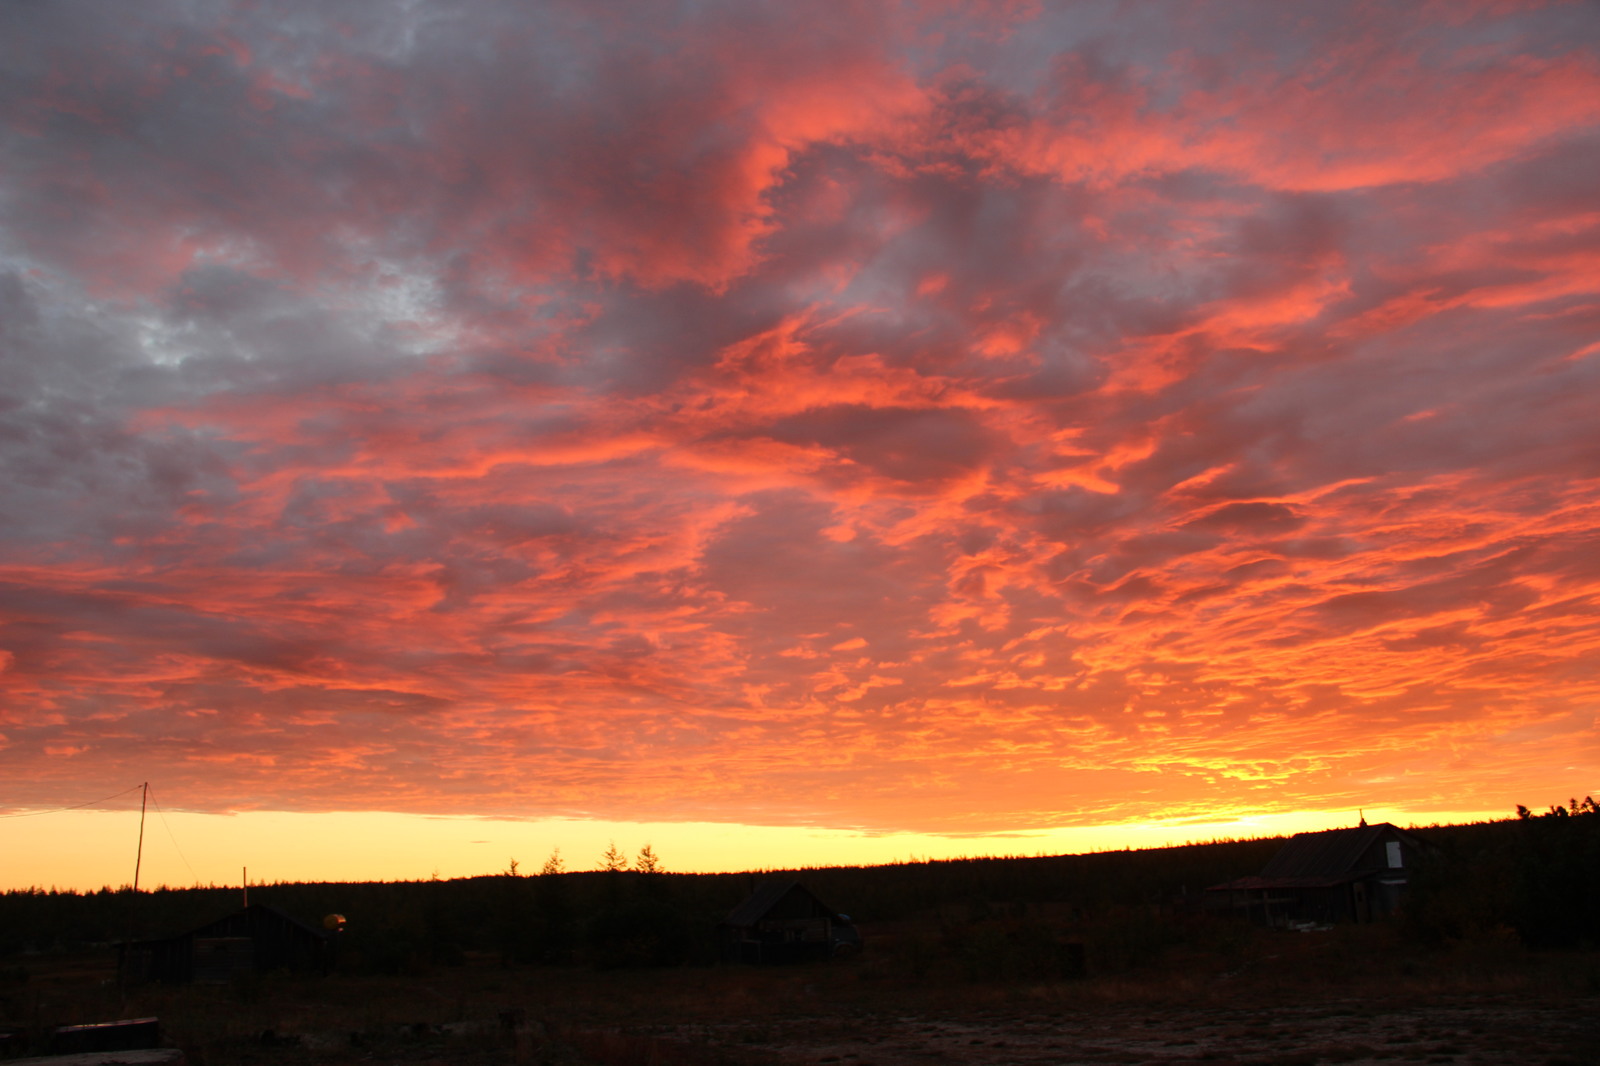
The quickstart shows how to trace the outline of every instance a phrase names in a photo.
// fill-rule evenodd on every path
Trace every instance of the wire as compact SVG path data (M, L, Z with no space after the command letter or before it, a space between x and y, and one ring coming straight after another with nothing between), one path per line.
M154 804L166 830L180 857L184 862L194 880L198 884L198 876L192 868L177 841L166 819L158 800L157 801L152 794L151 799Z
M89 807L127 794L140 789L143 785L136 785L113 795L75 805L49 810L0 815L0 818L15 818L37 816L57 813Z

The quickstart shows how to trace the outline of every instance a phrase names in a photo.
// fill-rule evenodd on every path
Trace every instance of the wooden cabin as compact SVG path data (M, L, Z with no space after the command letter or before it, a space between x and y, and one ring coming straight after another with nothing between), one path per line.
M723 961L753 963L782 963L824 959L858 949L862 939L847 917L837 913L796 881L771 881L760 884L748 899L733 909L719 927Z
M1398 910L1416 859L1433 847L1412 834L1389 823L1363 824L1357 827L1297 834L1289 840L1259 873L1207 888L1209 908L1242 913L1266 925L1360 923L1388 918Z
M167 983L224 983L243 975L274 970L325 973L331 968L335 949L334 937L273 907L253 903L245 908L190 931L167 938L139 941L124 945L120 964L125 978L131 981L157 981Z

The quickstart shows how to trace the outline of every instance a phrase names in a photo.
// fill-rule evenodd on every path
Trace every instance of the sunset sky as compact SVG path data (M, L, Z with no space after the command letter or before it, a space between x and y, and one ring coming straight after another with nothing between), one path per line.
M1600 789L1600 9L1590 2L784 2L15 0L0 7L0 816L0 887L128 882L140 795L121 791L149 780L172 841L147 883L261 877L409 877L537 868L552 848L589 868L612 837L630 854L650 840L672 870L1120 846L1353 823L1358 809L1403 823L1503 816Z

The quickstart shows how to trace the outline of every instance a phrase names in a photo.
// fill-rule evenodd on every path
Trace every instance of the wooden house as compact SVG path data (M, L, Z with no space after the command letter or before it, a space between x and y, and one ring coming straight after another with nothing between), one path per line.
M1386 918L1397 912L1416 859L1432 846L1388 822L1369 826L1364 822L1358 827L1295 834L1259 873L1207 888L1208 904L1214 909L1225 908L1266 924L1368 922Z
M171 937L124 944L120 966L126 979L133 981L157 981L167 983L223 983L245 974L278 970L325 973L332 967L335 945L334 937L271 906L254 904L192 930Z
M860 948L860 935L847 917L833 910L796 881L771 881L760 884L748 899L732 910L719 928L724 962L779 963L824 959Z

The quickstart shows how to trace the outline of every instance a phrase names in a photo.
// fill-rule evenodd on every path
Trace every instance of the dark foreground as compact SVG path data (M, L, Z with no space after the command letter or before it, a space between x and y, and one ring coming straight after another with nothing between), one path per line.
M1386 930L1368 928L1306 934L1260 931L1227 958L1169 957L1137 971L1060 981L982 980L935 969L907 977L905 937L881 936L859 958L804 967L765 969L729 966L600 972L591 969L506 966L487 956L406 976L263 977L227 986L117 988L108 953L13 957L0 970L0 1024L42 1033L48 1026L151 1015L161 1018L166 1042L182 1049L190 1066L338 1066L379 1063L652 1066L836 1063L846 1066L1207 1063L1228 1064L1410 1063L1600 1065L1600 956L1593 952L1530 953L1503 942L1461 944L1421 953Z
M1245 1007L1122 1006L1098 1010L1056 1011L1020 1008L884 1017L797 1018L751 1026L729 1025L697 1027L694 1037L761 1051L758 1061L893 1066L934 1063L1013 1064L1271 1064L1364 1063L1555 1064L1600 1062L1600 1033L1592 1005L1527 1005L1495 997L1465 997L1402 1006L1336 999L1313 1005Z

